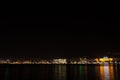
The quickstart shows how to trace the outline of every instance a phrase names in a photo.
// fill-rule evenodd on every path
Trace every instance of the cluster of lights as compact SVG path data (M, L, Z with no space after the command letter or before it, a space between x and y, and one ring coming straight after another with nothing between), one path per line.
M0 64L97 64L103 62L101 63L107 62L112 63L113 62L113 58L104 57L102 58L90 59L86 58L82 58L68 59L64 59L66 58L62 59L61 58L46 60L47 59L41 60L20 60L12 61L8 59L6 60L0 60Z
M109 62L113 61L113 58L104 57L102 58L96 59L97 62Z
M58 63L62 64L66 64L67 62L67 60L65 59L55 59L54 58L53 63L60 64Z

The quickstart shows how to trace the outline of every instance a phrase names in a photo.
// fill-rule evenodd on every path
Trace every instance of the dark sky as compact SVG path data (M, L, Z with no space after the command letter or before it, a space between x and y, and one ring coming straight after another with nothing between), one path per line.
M1 22L0 24L2 25L1 32L1 38L0 36L1 44L0 55L3 56L3 55L12 56L48 56L46 57L53 56L81 56L85 55L89 56L94 55L106 55L106 53L119 53L120 51L120 38L119 31L118 27L120 26L119 19L120 17L116 16L9 16L7 17L1 17Z

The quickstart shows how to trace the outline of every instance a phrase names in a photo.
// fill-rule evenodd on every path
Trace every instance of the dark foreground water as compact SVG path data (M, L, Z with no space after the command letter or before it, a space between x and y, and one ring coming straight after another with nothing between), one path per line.
M120 65L0 65L0 80L120 80Z

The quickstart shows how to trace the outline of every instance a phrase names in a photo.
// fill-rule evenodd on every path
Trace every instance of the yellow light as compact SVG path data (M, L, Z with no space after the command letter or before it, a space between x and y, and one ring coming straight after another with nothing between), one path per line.
M114 60L112 59L114 58L109 58L110 61Z
M98 58L95 59L97 63L99 62Z
M98 61L98 59L94 59L97 61Z
M99 61L103 62L106 61L102 58L100 58Z
M112 61L114 59L112 58L99 58L99 61L103 62L108 61Z

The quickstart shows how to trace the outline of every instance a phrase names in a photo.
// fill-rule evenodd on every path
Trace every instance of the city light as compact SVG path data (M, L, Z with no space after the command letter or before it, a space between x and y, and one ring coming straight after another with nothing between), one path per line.
M99 63L100 62L112 62L113 60L113 58L104 57L102 58L97 59L99 58L94 59L97 60L95 61Z
M36 60L31 59L27 60L28 59L23 59L19 60L19 59L14 60L10 59L0 59L0 64L96 64L111 63L120 64L120 62L118 58L111 58L107 57L99 58L87 58L83 57L85 58L81 57L77 57L79 58L70 58L72 59L68 58L70 59L64 58L58 58L44 59L36 59L38 60L34 59Z

